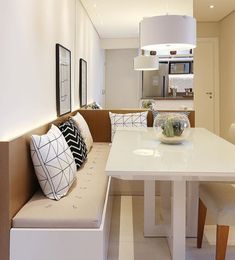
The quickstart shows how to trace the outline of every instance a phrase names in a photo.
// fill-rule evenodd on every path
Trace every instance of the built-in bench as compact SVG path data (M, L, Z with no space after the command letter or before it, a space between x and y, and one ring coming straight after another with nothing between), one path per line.
M1 157L1 171L4 182L0 183L0 258L5 260L9 259L8 251L11 255L10 260L33 260L71 259L102 260L106 259L107 245L111 212L110 186L111 180L105 176L104 170L110 146L108 144L111 140L111 129L108 110L79 110L88 124L95 143L93 148L89 154L88 159L83 169L79 170L77 183L73 186L68 196L57 202L47 199L39 191L32 164L29 147L29 141L32 134L44 134L49 130L50 123L23 135L6 142L0 142L0 151L4 156ZM111 110L115 113L126 113L144 111L142 110ZM65 120L70 116L76 114L76 111L59 119L51 123L57 124ZM148 112L148 126L152 126L153 120L152 113ZM191 112L189 118L192 126L194 126L194 112ZM99 145L97 142L103 142Z
M110 179L105 174L105 167L110 148L109 143L94 143L94 144L82 169L77 170L77 178L67 195L58 201L51 200L45 197L40 190L29 200L13 219L13 227L11 230L10 260L42 260L40 259L49 260L55 259L60 260L68 259L72 260L83 259L89 260L96 259L105 260L107 255L109 232L112 204L112 200L109 195L110 187Z
M74 182L67 195L58 201L47 199L40 189L35 194L24 206L13 219L13 228L99 228L101 224L104 205L108 183L108 177L104 174L106 162L109 152L111 146L107 143L94 143L92 148L88 155L88 157L82 168L77 171L76 177L76 181Z

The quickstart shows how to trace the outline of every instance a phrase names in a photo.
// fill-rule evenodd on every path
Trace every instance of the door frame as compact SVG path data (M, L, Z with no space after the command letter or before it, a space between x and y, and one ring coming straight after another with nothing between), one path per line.
M213 79L214 79L213 86L214 84L213 95L214 105L213 109L214 113L214 133L218 135L220 134L220 85L219 66L219 41L218 37L214 37L202 38L198 37L197 40L198 43L212 43L213 49L213 54L214 52L213 59L214 59L213 64L214 64L213 71L214 76Z

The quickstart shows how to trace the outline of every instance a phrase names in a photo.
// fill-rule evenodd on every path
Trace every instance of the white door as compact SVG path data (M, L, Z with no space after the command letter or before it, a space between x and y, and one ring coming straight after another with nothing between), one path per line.
M194 73L195 109L195 123L196 127L203 127L219 135L219 79L218 56L218 38L199 38L197 43L197 47L194 52Z

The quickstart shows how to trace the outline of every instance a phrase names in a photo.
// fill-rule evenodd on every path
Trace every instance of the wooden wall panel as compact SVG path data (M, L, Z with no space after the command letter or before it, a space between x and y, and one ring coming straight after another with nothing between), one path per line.
M10 151L9 155L10 161L10 165L9 169L10 175L10 216L14 216L16 212L18 212L24 203L25 204L34 192L37 186L37 181L33 172L33 167L31 162L30 153L29 143L26 137L24 136L10 142Z
M9 254L9 230L10 232L11 223L9 213L9 176L8 171L9 173L9 146L7 142L1 142L0 145L0 259L3 260L8 260Z

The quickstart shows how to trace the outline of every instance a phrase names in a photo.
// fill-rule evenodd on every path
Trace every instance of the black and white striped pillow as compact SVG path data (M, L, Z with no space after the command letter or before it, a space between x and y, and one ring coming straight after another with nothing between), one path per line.
M74 157L77 168L78 169L79 169L87 157L87 148L82 136L79 130L75 124L74 123L72 119L70 119L59 125L59 128L65 138L66 142L67 142L70 149Z

